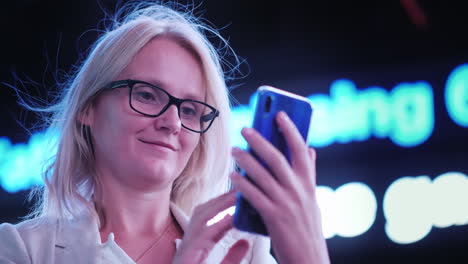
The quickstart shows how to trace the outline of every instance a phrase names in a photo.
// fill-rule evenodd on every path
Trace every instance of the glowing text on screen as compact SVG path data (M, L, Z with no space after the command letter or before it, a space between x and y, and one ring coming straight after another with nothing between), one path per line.
M358 236L366 232L373 224L375 220L377 212L377 202L374 194L370 187L363 183L357 182L353 182L342 185L335 190L326 186L317 186L317 198L321 212L323 232L326 239L331 238L336 235L344 237L353 237Z
M351 80L341 79L332 83L330 89L330 96L318 94L308 96L312 103L314 109L309 138L310 145L317 147L324 147L334 143L348 143L354 141L366 141L372 136L379 138L388 138L397 145L405 147L413 147L426 141L432 133L434 128L434 108L432 87L427 82L402 83L394 87L391 93L380 87L371 87L364 90L357 90L355 85ZM240 135L240 128L251 125L254 107L251 102L255 102L254 94L250 100L250 106L245 105L234 107L232 111L233 123L232 135L234 142L242 147L247 145Z
M364 90L357 90L355 85L351 80L341 79L332 83L330 87L330 95L318 94L308 96L314 109L309 137L310 145L316 147L324 147L334 143L348 143L354 141L366 141L372 136L379 138L388 138L397 145L404 147L413 147L426 141L430 136L434 128L434 102L432 88L427 82L401 83L394 87L391 93L380 87L371 87ZM232 115L234 119L232 133L235 144L245 148L246 144L240 135L240 130L245 126L252 124L254 94L250 100L250 106L242 105L233 108Z
M447 80L445 94L445 101L448 113L454 122L463 127L468 127L468 64L464 64L457 67L452 71Z
M322 94L315 94L307 96L312 102L314 110L309 137L310 145L316 147L325 147L335 143L348 143L354 141L364 141L372 137L383 139L388 138L395 144L402 147L414 147L427 141L432 134L435 126L434 97L431 85L424 81L398 83L392 90L388 91L381 87L370 87L358 90L353 81L346 79L340 79L333 82L330 86L330 95ZM463 64L456 67L448 77L445 89L445 101L448 114L455 123L463 127L468 127L468 64ZM235 145L245 147L246 143L240 135L240 128L251 125L256 94L252 94L248 105L235 106L232 110L233 123L231 136Z
M432 87L426 82L403 83L396 85L390 93L379 87L372 87L358 91L354 83L350 80L342 79L332 83L330 89L330 96L322 95L313 95L309 96L314 108L310 137L310 144L319 148L336 142L343 143L368 140L371 136L378 138L388 138L399 146L410 147L420 144L427 140L432 133L434 126L434 112Z
M403 177L397 180L390 185L385 193L383 204L383 210L386 221L385 230L389 238L396 243L404 244L413 243L422 239L429 234L433 227L444 228L454 225L464 225L468 224L468 177L462 173L458 172L448 172L436 177L433 181L429 176L409 177Z

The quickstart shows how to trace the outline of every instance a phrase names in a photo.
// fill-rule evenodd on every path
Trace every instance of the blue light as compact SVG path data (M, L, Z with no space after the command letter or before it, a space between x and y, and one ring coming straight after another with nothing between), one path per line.
M48 141L44 133L38 133L33 135L32 135L27 144L11 144L7 138L0 138L0 185L8 192L12 193L28 189L35 185L42 184L41 173L45 159L51 154L48 147Z
M434 127L434 104L432 87L427 82L401 83L395 86L393 90L389 92L380 87L371 87L360 90L356 89L356 85L351 81L346 79L340 79L333 82L330 87L330 96L323 94L308 95L314 109L309 137L309 144L314 147L325 147L334 143L346 144L354 141L361 142L367 140L372 136L379 139L388 138L395 144L402 147L413 147L424 143L432 134ZM244 105L234 107L232 111L232 131L233 145L245 147L246 143L240 135L240 129L245 126L250 126L252 122L254 95L250 98L250 106Z
M333 107L330 101L328 96L323 94L319 94L312 96L307 97L311 102L313 107L313 111L311 125L310 130L308 136L308 140L311 145L315 147L323 147L327 146L331 144L335 141L334 130L334 125L329 118L332 114Z
M245 149L247 148L247 143L241 134L242 127L248 127L252 125L253 119L253 109L249 106L240 106L232 109L231 113L232 117L235 121L231 123L231 138L233 145Z
M391 131L389 135L390 139L396 144L405 147L410 147L415 146L424 142L429 138L433 131L434 127L434 111L433 94L431 86L425 82L417 82L415 83L403 83L399 84L392 90L391 95L393 117L391 122L393 122Z
M8 156L7 154L11 146L11 143L9 139L5 137L0 137L0 166L2 163L3 165L6 160ZM0 170L0 174L1 176L1 172Z
M231 113L230 134L233 146L236 146L245 149L247 148L247 143L241 134L242 127L251 127L253 120L253 112L256 106L257 93L253 93L250 98L248 105L240 105L232 108Z
M391 111L392 110L387 98L389 93L384 89L380 87L371 87L361 92L362 96L366 100L361 100L361 106L366 113L367 111L367 118L362 118L362 126L366 127L369 135L373 135L377 138L385 138L390 132L392 128Z
M463 127L468 127L468 64L464 64L455 68L451 73L448 78L446 83L445 98L446 107L449 115L455 123Z

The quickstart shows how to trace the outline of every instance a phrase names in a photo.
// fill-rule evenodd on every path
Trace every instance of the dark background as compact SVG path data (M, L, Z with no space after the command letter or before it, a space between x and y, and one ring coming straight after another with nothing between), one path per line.
M359 89L378 85L390 91L397 83L424 80L432 85L434 92L435 114L435 129L430 139L417 147L403 148L395 145L387 139L375 139L347 144L335 144L319 149L318 183L335 188L351 181L361 181L371 186L376 195L379 208L376 221L366 233L354 238L335 237L328 240L329 252L333 263L468 263L468 226L463 226L435 229L423 240L407 245L399 245L389 240L384 231L385 220L381 208L384 192L391 183L402 176L428 175L432 178L450 170L468 174L467 128L462 128L450 120L444 106L444 89L447 76L459 64L468 63L467 8L463 1L416 1L426 20L415 22L400 1L321 1L209 0L192 2L200 6L197 10L228 38L232 47L248 64L241 68L246 75L228 83L236 88L231 92L242 103L246 103L249 95L259 85L268 84L305 95L328 92L330 83L339 78L347 78L354 81ZM68 72L97 36L96 28L102 28L103 9L112 12L116 1L106 0L97 1L19 0L3 2L0 11L0 82L22 87L32 94L45 97L46 91L54 89L55 82L63 79L63 73ZM31 127L36 120L34 115L23 110L18 106L13 91L3 84L0 87L0 136L7 136L14 143L26 142L29 137L22 126ZM10 194L0 189L0 222L16 222L27 213L30 205L25 199L26 192Z

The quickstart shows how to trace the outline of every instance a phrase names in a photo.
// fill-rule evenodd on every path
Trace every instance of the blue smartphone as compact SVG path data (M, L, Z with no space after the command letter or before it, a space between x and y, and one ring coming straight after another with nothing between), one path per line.
M296 126L306 142L311 120L313 110L310 101L305 97L282 90L269 86L260 86L257 91L257 100L252 127L254 128L283 153L290 162L290 151L281 132L280 132L275 119L276 114L280 111L284 111L291 119ZM261 217L252 205L238 193L234 218L234 225L237 229L257 234L268 235L267 229ZM248 150L255 158L257 158L264 167L268 168L265 164L249 147ZM255 184L243 170L241 174Z

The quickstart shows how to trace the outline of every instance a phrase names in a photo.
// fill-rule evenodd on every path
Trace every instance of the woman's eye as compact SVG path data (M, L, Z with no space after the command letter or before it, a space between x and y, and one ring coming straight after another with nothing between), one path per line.
M184 107L181 109L183 114L187 116L195 116L196 114L196 110L192 108L188 107Z
M137 95L140 100L149 101L153 101L155 100L155 96L152 93L148 92L138 92L138 94Z

